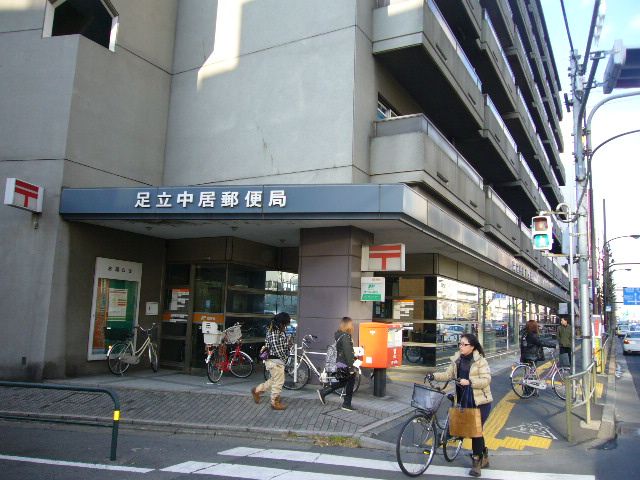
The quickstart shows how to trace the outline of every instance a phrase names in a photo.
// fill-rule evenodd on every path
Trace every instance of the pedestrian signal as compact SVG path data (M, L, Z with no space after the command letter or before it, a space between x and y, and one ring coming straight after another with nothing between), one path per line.
M550 251L553 246L553 229L551 217L547 216L537 216L532 218L532 241L534 250Z

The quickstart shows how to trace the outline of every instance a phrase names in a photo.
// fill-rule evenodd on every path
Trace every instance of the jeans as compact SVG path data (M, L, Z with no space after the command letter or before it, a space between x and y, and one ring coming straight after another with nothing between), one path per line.
M345 387L345 393L343 401L344 405L350 406L353 394L355 383L355 375L349 374L348 376L335 383L332 383L331 386L327 387L322 390L322 394L326 395L335 391L336 390Z
M559 349L559 354L561 355L565 353L568 355L569 359L569 367L572 363L572 352L571 347L564 347L560 346Z

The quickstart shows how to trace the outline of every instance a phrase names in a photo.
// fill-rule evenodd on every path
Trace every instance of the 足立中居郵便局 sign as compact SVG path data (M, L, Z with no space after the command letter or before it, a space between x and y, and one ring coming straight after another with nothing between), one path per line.
M372 301L383 302L385 298L385 277L361 277L361 301Z
M636 287L623 287L623 301L624 305L640 305L640 288Z

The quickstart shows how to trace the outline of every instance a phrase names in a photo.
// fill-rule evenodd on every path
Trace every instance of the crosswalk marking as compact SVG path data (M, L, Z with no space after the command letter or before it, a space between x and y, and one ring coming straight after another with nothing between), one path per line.
M165 468L161 469L161 471L177 473L191 473L211 467L216 463L191 461L187 461L180 464L175 465Z
M8 455L0 455L0 460L51 465L67 467L73 467L90 469L126 472L143 473L147 473L153 471L153 468L145 468L111 465L66 461L49 459L28 457Z
M288 470L265 467L260 467L245 465L227 464L221 463L195 472L193 473L199 474L230 477L257 480L269 480L275 477L281 479L283 475L289 472Z
M237 457L243 457L290 461L295 462L341 466L374 470L399 472L399 467L395 462L380 460L309 452L292 450L247 448L240 447L219 452L219 455ZM594 475L548 473L530 472L522 472L503 470L487 469L482 472L483 478L494 480L511 480L516 477L520 480L596 480ZM469 468L431 465L424 475L437 475L449 477L467 477ZM278 477L278 480L285 480L285 477ZM305 472L305 480L312 480L307 477ZM296 472L300 475L304 472Z

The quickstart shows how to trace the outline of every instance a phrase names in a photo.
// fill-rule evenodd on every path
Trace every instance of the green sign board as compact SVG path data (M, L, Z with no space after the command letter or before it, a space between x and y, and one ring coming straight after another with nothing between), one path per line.
M361 301L368 301L383 302L385 298L385 277L361 277Z

